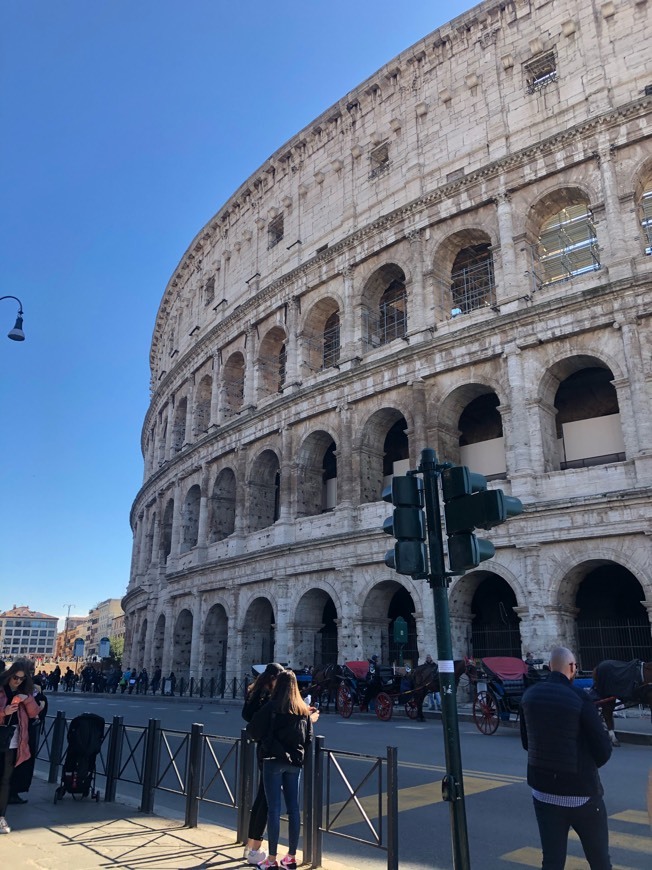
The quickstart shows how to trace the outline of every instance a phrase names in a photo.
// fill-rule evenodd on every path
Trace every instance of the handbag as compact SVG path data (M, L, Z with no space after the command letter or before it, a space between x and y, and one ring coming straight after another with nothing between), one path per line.
M0 753L6 753L10 748L10 746L16 727L15 725L0 725Z

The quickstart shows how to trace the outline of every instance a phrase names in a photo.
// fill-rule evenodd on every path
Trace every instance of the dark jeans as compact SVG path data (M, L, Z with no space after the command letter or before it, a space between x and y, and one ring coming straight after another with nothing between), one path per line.
M288 854L294 855L297 851L300 829L299 788L301 768L276 760L264 760L263 765L263 778L268 807L268 850L270 855L276 855L280 830L281 802L281 792L283 793L288 819Z
M262 772L261 770L259 781L257 794L251 808L248 831L248 839L259 841L263 840L267 819L268 808L265 793Z
M543 852L542 870L564 870L566 859L569 829L572 827L578 835L591 870L613 870L609 853L607 812L602 797L594 797L582 806L573 808L557 806L533 799Z
M11 749L1 754L0 758L2 765L2 773L0 777L0 818L5 816L9 798L10 790L10 784L14 768L17 750Z

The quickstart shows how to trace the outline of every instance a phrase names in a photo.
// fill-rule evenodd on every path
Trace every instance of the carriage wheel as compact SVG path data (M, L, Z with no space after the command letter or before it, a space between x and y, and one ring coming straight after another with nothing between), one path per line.
M387 721L391 719L393 711L393 702L390 696L384 692L380 692L375 699L375 711L378 718L383 721Z
M353 697L350 688L346 683L342 683L338 689L337 698L337 710L343 718L348 718L352 715L354 703L353 702Z
M490 735L497 730L499 723L498 705L493 695L489 692L485 691L481 691L477 695L473 703L473 719L477 727L483 734Z
M419 712L417 703L414 698L410 698L405 704L405 711L408 718L415 721L418 717Z

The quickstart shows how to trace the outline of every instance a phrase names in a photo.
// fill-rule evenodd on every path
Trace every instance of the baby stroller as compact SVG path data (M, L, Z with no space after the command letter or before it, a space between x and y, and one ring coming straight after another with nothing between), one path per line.
M105 720L101 716L90 713L84 713L71 720L68 732L68 746L64 762L61 784L55 791L54 800L55 805L68 792L75 800L77 795L85 797L89 795L98 802L101 794L95 789L96 759L104 737Z

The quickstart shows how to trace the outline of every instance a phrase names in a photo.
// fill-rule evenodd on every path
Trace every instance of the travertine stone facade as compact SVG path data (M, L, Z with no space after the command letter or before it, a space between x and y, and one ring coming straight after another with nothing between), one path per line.
M422 447L434 447L439 458L468 464L523 500L526 513L491 532L497 555L450 585L450 605L456 654L499 652L520 650L542 655L558 640L578 648L585 661L609 650L591 648L588 620L615 617L609 596L630 601L627 617L644 623L643 652L650 647L652 490L652 149L652 73L648 64L652 14L648 0L515 0L483 3L408 49L288 141L239 189L192 241L163 294L151 347L151 403L143 426L144 482L132 508L133 565L126 597L126 661L182 676L229 679L272 657L298 665L333 659L397 658L390 627L398 614L409 620L409 658L436 652L432 596L426 583L397 575L384 565L382 485L392 473L416 467Z

